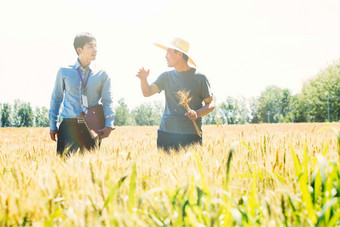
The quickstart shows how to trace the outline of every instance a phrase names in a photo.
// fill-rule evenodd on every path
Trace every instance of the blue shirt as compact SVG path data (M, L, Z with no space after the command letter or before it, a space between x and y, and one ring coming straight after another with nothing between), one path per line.
M62 111L60 115L63 118L79 118L84 107L82 105L82 94L86 96L88 101L88 108L101 103L102 103L105 117L105 127L113 127L114 118L113 103L111 87L111 80L106 72L95 67L92 63L85 69L85 73L80 70L84 70L78 60L75 64L67 67L61 67L58 72L51 98L49 114L50 126L50 130L57 130L57 122L61 106L62 106ZM83 80L85 84L87 74L89 76L87 86L82 90L82 81ZM79 68L82 76L81 81L78 71ZM88 74L89 70L91 74Z
M192 98L189 104L189 107L194 110L197 110L203 107L203 100L209 97L212 97L212 94L208 80L204 74L196 73L196 69L192 68L190 70L182 72L178 72L174 70L162 73L153 84L156 84L160 91L164 90L165 94L165 108L160 124L159 130L166 132L180 134L197 134L193 123L188 117L184 115L187 111L184 107L179 105L179 100L177 96L177 92L181 90L190 91L189 97ZM196 121L196 122L201 132L202 119L200 116Z

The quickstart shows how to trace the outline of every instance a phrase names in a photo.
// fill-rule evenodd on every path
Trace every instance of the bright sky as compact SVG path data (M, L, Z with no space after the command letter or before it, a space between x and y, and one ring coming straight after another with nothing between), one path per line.
M30 102L34 106L48 106L57 71L60 66L73 64L76 60L77 56L73 48L73 39L77 33L85 31L92 33L96 37L99 51L97 57L96 64L102 66L113 79L113 86L115 106L120 98L124 98L130 109L142 103L158 100L164 100L164 93L146 99L141 95L139 79L135 76L139 68L143 66L151 70L148 82L152 82L163 72L169 70L165 60L165 52L152 44L156 42L165 42L176 36L181 37L190 42L190 55L195 61L199 70L208 76L217 102L221 102L228 96L258 96L267 86L272 85L290 89L293 94L300 92L304 81L313 77L322 69L340 58L340 0L287 0L283 1L265 0L240 0L236 1L222 0L98 0L13 0L9 1L1 0L0 5L0 103L7 102L13 103L14 99Z

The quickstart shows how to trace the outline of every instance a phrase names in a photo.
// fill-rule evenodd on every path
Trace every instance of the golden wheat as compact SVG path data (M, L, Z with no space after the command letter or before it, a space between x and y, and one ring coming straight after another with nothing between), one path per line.
M332 124L277 124L218 126L204 126L203 146L194 146L169 154L158 151L156 145L157 127L118 127L108 139L103 140L101 148L93 152L76 153L67 158L55 155L56 143L49 139L49 132L47 128L0 128L0 225L9 226L27 225L42 226L147 226L168 225L175 226L187 223L202 223L219 226L237 223L237 209L226 209L227 205L233 207L242 206L247 203L245 211L249 220L256 222L256 217L261 218L261 225L282 225L284 218L282 207L287 207L286 198L291 198L295 205L300 199L300 185L296 173L292 148L300 161L307 160L308 168L314 168L317 164L313 161L316 156L323 154L328 161L340 162L337 138L330 127L340 130L340 123ZM301 216L300 224L311 224L306 211ZM235 147L230 164L227 158L233 145ZM226 165L230 165L229 179L226 183ZM205 210L198 215L197 209ZM228 217L234 217L232 223ZM306 150L307 157L303 155Z

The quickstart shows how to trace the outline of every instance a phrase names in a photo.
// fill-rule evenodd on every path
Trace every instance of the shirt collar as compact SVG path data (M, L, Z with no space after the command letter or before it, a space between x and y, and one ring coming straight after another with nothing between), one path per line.
M80 69L78 68L82 66L79 61L79 60L78 58L74 66L74 68L77 69L75 70ZM92 72L94 70L95 66L92 62L86 67L89 68Z
M194 75L196 71L196 69L194 68L190 68L190 69L186 71L176 72L178 71L174 71L179 75L185 76L190 75Z

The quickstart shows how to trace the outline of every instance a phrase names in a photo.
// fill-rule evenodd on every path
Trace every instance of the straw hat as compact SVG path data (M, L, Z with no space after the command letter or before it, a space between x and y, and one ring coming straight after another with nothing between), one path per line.
M174 49L183 53L187 55L189 59L188 58L188 63L189 63L197 67L193 60L190 57L188 53L189 51L189 46L190 46L188 42L180 38L175 38L167 44L163 45L163 44L154 43L154 45L155 45L165 50L166 50L169 48Z

